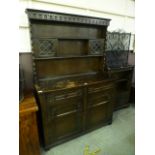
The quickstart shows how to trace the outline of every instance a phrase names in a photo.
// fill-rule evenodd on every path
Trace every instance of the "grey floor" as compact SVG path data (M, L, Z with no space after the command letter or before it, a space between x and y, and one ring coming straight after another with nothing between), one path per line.
M112 125L105 126L101 128L90 133L67 142L63 144L57 146L47 151L42 151L42 155L83 155L83 151L86 145L89 145L90 151L96 150L97 149L101 149L100 153L97 154L100 155L134 155L135 150L135 143L134 139L135 133L135 111L134 106L129 106L131 107L127 108L114 112Z

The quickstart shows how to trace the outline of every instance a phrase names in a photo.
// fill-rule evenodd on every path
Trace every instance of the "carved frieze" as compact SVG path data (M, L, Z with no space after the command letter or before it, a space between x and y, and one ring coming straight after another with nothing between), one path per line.
M88 24L97 25L108 26L110 21L110 19L99 18L91 17L92 18L85 16L72 15L68 15L61 13L50 12L35 10L27 9L27 11L29 19L33 19L53 21L72 23L79 23Z

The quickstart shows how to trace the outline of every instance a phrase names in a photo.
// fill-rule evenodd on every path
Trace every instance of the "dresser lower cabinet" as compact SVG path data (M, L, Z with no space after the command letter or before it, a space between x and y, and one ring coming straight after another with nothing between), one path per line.
M38 95L39 99L40 106L41 112L42 125L44 144L45 150L53 146L68 140L91 130L98 127L106 124L111 123L112 119L113 106L112 97L113 86L109 85L105 86L101 83L96 85L96 84L89 86L84 86L62 90L58 90L56 91L43 93Z

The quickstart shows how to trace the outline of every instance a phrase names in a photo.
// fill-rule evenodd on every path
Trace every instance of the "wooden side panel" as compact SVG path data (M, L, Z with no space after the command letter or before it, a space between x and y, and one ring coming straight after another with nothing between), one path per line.
M36 121L36 117L35 113L31 113L20 117L20 122L19 126L20 128L19 137L20 137L19 142L19 146L20 150L19 148L20 155L40 155L40 148L39 139Z

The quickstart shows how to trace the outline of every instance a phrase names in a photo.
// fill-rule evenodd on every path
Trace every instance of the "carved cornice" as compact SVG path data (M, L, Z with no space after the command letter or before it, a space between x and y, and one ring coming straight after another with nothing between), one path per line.
M44 11L28 9L26 11L28 15L29 19L41 20L54 21L60 22L75 23L91 25L97 25L104 26L108 26L110 22L110 19L100 18L87 16L83 16L68 14L53 12Z

